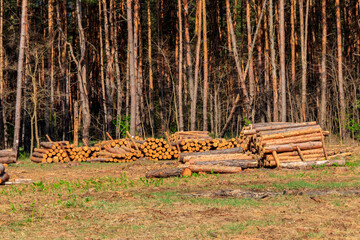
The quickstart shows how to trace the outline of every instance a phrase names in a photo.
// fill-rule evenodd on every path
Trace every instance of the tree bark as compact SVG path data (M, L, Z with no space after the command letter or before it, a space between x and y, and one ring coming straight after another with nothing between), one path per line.
M7 122L5 104L5 87L4 70L3 72L4 67L4 63L3 34L3 27L4 9L4 5L3 0L1 0L0 3L0 110L2 115L1 116L3 127L2 125L3 135L4 140L3 138L4 145L2 147L7 148L8 143Z
M209 62L208 55L208 50L207 31L206 11L206 1L204 0L202 1L203 5L203 36L204 42L203 40L204 54L204 82L203 101L203 131L207 131L208 129L208 123L207 116L208 108L208 91L209 87L208 78L208 64L209 66L208 60Z
M309 4L310 0L307 0L306 6L306 10L305 23L304 22L304 9L303 0L299 0L300 22L300 31L301 49L302 71L302 81L301 102L301 120L305 122L307 118L306 119L307 88L307 48L308 28L308 22Z
M248 50L248 57L250 62L249 69L249 100L251 105L253 106L253 104L255 93L255 82L254 69L253 58L251 54L252 48L252 33L251 29L250 2L248 1L246 1L246 20L247 30Z
M272 75L273 98L273 121L277 122L279 119L278 112L279 114L278 105L278 101L277 72L276 62L275 47L275 39L273 19L273 0L269 0L269 26L270 30L269 31L271 55Z
M282 122L286 122L286 116L287 118L286 111L286 83L285 62L285 17L284 0L280 0L279 3L280 23L280 61L281 91L281 108L282 106L281 113L281 120Z
M84 30L82 26L82 17L81 4L81 0L76 0L76 9L78 25L79 36L80 42L80 59L78 63L78 78L80 94L80 98L81 102L83 118L83 129L82 134L83 138L87 141L89 140L89 133L91 121L91 118L89 104L89 100L87 88L87 69L85 60L86 48L86 42L85 37Z
M148 0L147 3L147 13L148 33L148 52L149 72L149 99L150 105L149 103L150 117L149 115L150 123L150 127L152 132L152 136L154 136L154 126L155 122L154 113L154 101L153 96L154 88L153 79L152 60L152 36L151 21L151 17L150 0Z
M183 108L183 93L182 89L183 85L183 78L182 74L183 66L183 47L182 18L182 9L181 0L178 0L178 11L179 31L179 70L178 68L179 73L179 77L178 82L179 82L178 87L179 115L179 125L180 131L184 131L184 127Z
M135 77L134 52L134 40L133 29L132 8L132 0L127 0L127 17L128 35L129 53L129 57L130 85L131 104L130 110L131 108L130 119L130 134L135 137L136 131L136 102L137 104L136 97L136 81Z
M194 89L189 89L194 92L193 93L194 98L192 99L191 104L191 131L194 131L196 127L196 122L197 102L198 83L199 75L200 54L201 41L202 13L202 0L199 0L197 4L197 8L196 19L197 19L196 24L196 36L197 34L196 53L195 69L194 78Z
M13 151L18 152L21 122L21 112L22 90L22 83L24 64L25 41L26 35L26 28L27 22L26 24L27 6L27 0L23 0L22 3L21 27L20 38L19 50L19 54L17 70L17 83L16 98L15 121L14 135L13 146Z
M344 139L345 135L346 118L345 114L346 114L345 98L344 87L343 68L342 53L342 36L341 25L340 6L340 2L339 0L335 0L336 16L337 41L337 49L338 71L338 78L339 88L340 110L340 124L339 122L340 134L341 138Z
M324 128L325 127L326 117L326 105L327 81L327 65L326 61L327 61L326 57L327 51L327 21L326 4L326 0L322 0L322 50L321 71L321 95L320 116L320 122L319 120L320 125Z

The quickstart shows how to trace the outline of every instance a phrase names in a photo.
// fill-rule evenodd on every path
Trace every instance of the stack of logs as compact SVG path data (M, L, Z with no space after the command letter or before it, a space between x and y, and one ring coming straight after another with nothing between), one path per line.
M135 139L130 138L130 139L125 138L121 139L114 139L107 141L103 141L94 145L100 150L94 153L92 157L89 160L89 162L130 162L135 161L144 156L142 152L140 151L139 146L145 142L136 136Z
M273 123L257 123L243 128L240 138L244 139L244 145L246 150L258 155L261 160L260 165L266 167L274 167L282 165L284 166L288 163L299 162L299 165L303 165L306 163L311 164L315 161L330 160L325 147L324 136L328 134L328 132L324 132L321 127L314 122L295 123L279 122ZM337 155L333 155L331 158L337 157Z
M102 150L98 152L95 152L92 157L87 161L92 162L114 162L118 163L123 162L130 162L135 161L140 158L144 156L143 155L140 150L136 150L132 148L125 146L118 146L114 147L107 147Z
M69 142L67 141L60 141L58 142L41 142L40 144L41 148L35 148L30 159L34 162L39 163L67 162L71 161L68 155Z
M147 138L141 146L140 144L140 148L144 155L149 158L149 159L154 161L163 160L170 160L176 158L178 158L178 149L176 148L176 144L171 145L170 143L161 138L159 139L151 138Z
M170 140L173 146L177 146L178 151L183 152L201 152L219 149L228 149L237 147L241 147L240 140L241 139L233 138L229 140L223 139L214 139L209 136L209 132L205 131L188 131L184 132L177 132L171 135Z
M6 149L4 150L0 150L0 163L5 164L7 164L16 163L17 159L17 157L16 152L12 151L12 149Z
M68 150L68 155L70 159L70 161L85 162L91 159L97 151L101 150L100 149L99 147L90 147L86 146L82 147L76 147L72 144L67 148Z

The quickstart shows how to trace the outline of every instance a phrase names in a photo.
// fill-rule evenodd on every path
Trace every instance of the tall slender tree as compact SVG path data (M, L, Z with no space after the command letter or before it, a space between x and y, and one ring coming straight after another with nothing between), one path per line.
M342 46L342 39L341 20L341 16L340 2L339 0L335 0L336 16L337 41L337 50L338 72L339 93L340 109L340 125L339 123L341 139L342 138L343 140L345 136L346 117L345 115L346 113L345 98L344 87L343 66L343 62L342 57L343 59Z
M134 52L134 39L133 28L132 7L132 0L127 0L127 18L128 34L129 56L129 63L130 85L130 94L131 98L130 109L130 134L135 137L136 131L136 102L137 104L136 97L136 87L137 89L135 77Z
M206 0L202 0L203 14L203 37L204 57L204 91L203 102L203 130L206 131L208 130L208 122L207 117L208 107L208 91L209 87L208 80L208 67L209 63L208 52L207 28L206 13Z
M26 29L27 21L26 23L27 16L26 18L27 12L27 0L22 0L21 27L20 34L19 53L17 71L16 97L15 120L14 136L13 143L13 150L17 152L18 152L20 136L21 118L21 112L22 90L22 84L23 78L25 47Z
M279 119L278 112L279 114L278 105L278 100L277 71L276 61L275 48L275 40L274 27L273 20L274 16L273 11L273 0L269 0L269 30L271 58L272 74L273 97L273 121L277 122Z
M326 0L322 0L322 48L321 69L321 95L320 116L320 123L323 128L325 127L326 113L326 107L327 103L326 99L327 89L327 62L326 64L327 58L326 56L327 52L327 21Z
M280 64L281 94L281 121L286 122L286 83L285 62L285 13L284 0L280 0L279 3L279 11L280 19L279 17L280 23Z

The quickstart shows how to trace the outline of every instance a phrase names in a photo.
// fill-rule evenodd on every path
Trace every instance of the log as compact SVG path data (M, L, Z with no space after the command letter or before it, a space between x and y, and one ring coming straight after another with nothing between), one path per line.
M4 173L5 169L5 166L2 164L0 164L0 175Z
M32 156L31 155L30 160L37 163L42 163L43 162L43 158L40 158Z
M279 159L276 151L273 151L272 154L275 160L277 168L278 167L280 167L280 160Z
M7 150L1 150L0 153L0 157L16 157L16 152L15 152L11 150L5 149Z
M86 161L88 162L107 162L109 158L93 158L95 159L90 159Z
M242 169L251 168L258 168L259 166L259 165L258 161L254 160L246 159L248 160L228 160L210 161L192 162L189 164L198 165L217 165L222 166L237 167L241 167Z
M180 152L179 161L183 162L183 158L187 156L196 156L209 155L226 154L239 153L243 153L243 148L239 147L237 148L224 149L216 150L212 150L203 152L187 153L181 153Z
M304 156L306 155L319 154L323 154L323 150L319 148L320 149L301 150L303 151L301 151ZM278 155L280 158L284 156L299 156L297 149L294 151L278 153Z
M304 155L302 154L301 150L297 145L297 150L299 154L299 158L300 157L302 161L305 161Z
M294 162L280 163L280 166L283 168L293 169L306 168L310 168L314 166L333 166L334 164L342 166L346 165L345 164L345 160L343 159L341 160L333 160L315 161L298 162Z
M237 173L243 170L242 169L241 167L230 167L226 166L210 165L191 165L187 167L193 172L197 172L216 173Z
M42 158L47 155L42 153L37 152L33 152L32 155L33 156L37 158Z
M2 185L6 184L4 183L10 179L10 177L8 173L2 173L0 176L0 184Z
M292 161L302 161L302 160L300 156L280 156L278 153L278 159L281 161L287 161L285 160ZM303 156L304 161L308 161L310 159L325 159L325 157L321 152L320 154L304 155ZM273 155L269 154L270 155L266 155L266 160L269 161L275 161L275 157L274 159Z
M264 146L271 145L275 145L291 143L297 143L315 141L321 141L323 137L321 134L322 133L311 133L313 134L309 134L297 136L283 138L279 138L262 140L261 143Z
M234 154L227 154L209 155L191 156L189 156L183 157L183 162L198 161L214 161L218 160L237 159L252 159L255 157L247 155L243 153L236 153Z
M41 147L50 149L51 148L55 145L58 144L62 144L67 145L70 143L67 141L61 141L57 142L41 142L40 145Z
M46 154L50 151L47 149L36 148L35 147L34 152L43 153L41 154Z
M314 122L294 123L276 124L271 125L269 126L268 124L259 126L253 125L253 129L254 127L258 132L265 131L269 131L285 129L296 128L300 127L317 125L317 124L314 120Z
M3 164L7 164L16 163L16 158L14 157L0 157L0 163Z
M319 125L315 125L313 126L309 126L299 127L295 128L278 130L274 131L270 131L260 132L260 134L264 139L269 138L275 138L276 136L283 137L283 135L288 136L294 136L303 135L307 133L310 133L321 132L321 128Z
M321 140L320 142L311 142L292 144L287 144L275 145L265 146L264 149L264 153L272 153L273 151L280 152L288 152L297 150L297 146L302 150L308 150L312 149L323 148Z
M184 168L172 168L170 169L163 169L153 170L149 171L146 175L147 178L163 178L172 177L181 176L183 172Z

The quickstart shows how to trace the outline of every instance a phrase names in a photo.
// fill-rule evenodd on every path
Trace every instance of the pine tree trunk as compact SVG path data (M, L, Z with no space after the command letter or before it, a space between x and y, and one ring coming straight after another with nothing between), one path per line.
M136 102L137 104L136 97L136 89L135 68L134 61L135 63L134 54L134 39L133 28L132 7L132 0L127 0L127 19L128 33L129 55L129 63L130 85L130 95L131 99L130 108L130 134L135 137L136 131Z
M80 42L80 59L78 63L78 77L81 105L83 118L82 116L83 124L82 136L87 142L89 139L89 135L91 120L88 92L87 89L87 70L85 61L86 47L86 42L85 37L84 30L82 26L82 17L81 4L81 0L76 0L76 9L78 25L79 36Z
M344 83L343 73L342 50L342 38L340 8L340 2L341 1L337 0L335 2L336 14L336 18L337 40L337 46L338 74L339 90L340 110L340 125L339 123L341 139L344 139L346 130L345 127L346 116L345 115L346 108L345 104Z
M202 0L199 0L197 4L196 29L197 40L196 47L196 59L195 63L194 84L194 89L189 89L194 92L193 93L194 98L192 99L191 104L191 131L194 131L196 127L196 122L197 102L197 98L199 73L200 55L201 39L202 19Z
M3 23L4 5L3 0L0 0L0 107L2 123L3 137L3 146L6 150L8 143L7 122L5 104L5 82L3 69L4 67L4 62L3 41Z
M154 101L153 96L154 88L153 79L152 60L152 38L151 21L151 17L150 0L148 0L147 3L147 13L148 33L148 52L149 72L149 102L150 102L149 106L150 116L149 115L150 123L150 127L152 132L152 136L154 136L154 126L155 122L154 113Z
M207 131L208 129L208 123L207 116L208 108L208 88L209 90L208 81L208 64L209 66L208 60L209 62L208 55L208 50L207 31L206 11L206 0L202 0L203 6L203 35L204 43L203 41L204 53L204 83L203 102L203 131Z
M179 80L178 89L178 93L179 103L178 101L179 107L179 123L180 131L184 131L184 127L183 108L183 90L182 92L183 84L183 76L182 72L183 68L183 42L182 23L182 9L181 0L178 0L178 11L179 31L179 77L178 82Z
M113 55L112 55L110 43L109 20L106 0L102 0L103 4L104 19L105 41L106 64L106 73L105 77L106 91L106 103L107 111L105 117L106 115L106 130L111 132L112 112L112 106L113 100L112 87L114 79L113 78Z
M26 24L27 6L27 0L23 0L22 3L21 26L20 38L19 49L19 54L17 70L17 81L16 98L15 121L14 134L13 147L13 151L18 152L19 142L20 133L21 121L21 111L22 89L22 83L24 64L25 41L26 35L26 28L27 22Z
M103 43L102 23L102 11L101 4L102 6L102 1L100 1L98 2L99 10L99 33L100 51L99 50L100 58L100 75L101 79L102 97L102 103L105 121L106 124L108 120L106 119L108 118L106 98L106 90L104 74L104 62ZM106 127L103 132L103 139L105 139L105 137Z
M281 120L282 122L286 122L286 83L285 62L285 25L284 0L280 0L279 2L280 24L280 66L281 86L281 107L282 105L281 114Z
M252 56L250 57L252 49L251 47L252 45L252 39L251 26L250 5L249 1L246 1L246 20L247 30L248 50L248 56L250 59L249 72L249 99L251 106L254 106L255 86L254 66L253 62L253 58Z
M326 117L326 98L327 78L327 65L326 61L327 61L326 57L327 49L327 21L326 4L326 0L322 0L322 50L321 71L321 95L320 116L320 124L323 128L325 127Z
M278 111L279 113L278 106L278 101L277 72L276 62L275 47L275 40L273 18L273 1L269 0L269 29L270 27L269 33L270 41L271 57L272 73L272 77L273 97L273 121L277 122L279 120Z
M53 28L54 23L53 21L54 9L53 4L54 6L54 0L49 0L48 5L48 24L49 38L49 42L50 46L49 51L48 68L50 69L49 79L50 91L50 107L49 111L50 115L49 116L50 130L49 134L53 134L54 130L54 78L54 26Z

